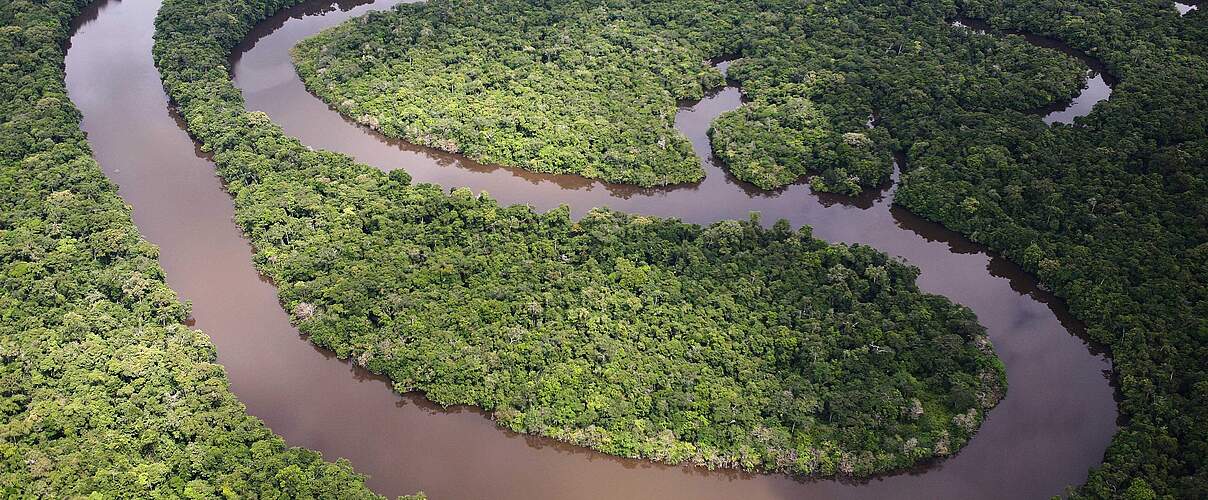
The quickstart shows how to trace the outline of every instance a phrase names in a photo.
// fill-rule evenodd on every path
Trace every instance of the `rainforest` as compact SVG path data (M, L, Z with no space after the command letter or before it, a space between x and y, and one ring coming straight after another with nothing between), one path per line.
M1208 300L1208 218L1205 181L1208 156L1208 16L1164 2L960 0L749 0L364 1L226 0L12 1L0 5L0 187L0 490L8 497L338 497L545 498L762 498L828 496L1198 498L1208 494Z

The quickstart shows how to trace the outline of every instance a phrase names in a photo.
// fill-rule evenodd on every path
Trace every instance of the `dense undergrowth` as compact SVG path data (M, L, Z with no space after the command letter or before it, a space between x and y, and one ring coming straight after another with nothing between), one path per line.
M287 447L236 400L207 336L182 324L189 310L164 283L156 248L141 238L126 207L94 161L63 83L63 46L71 19L86 2L12 0L0 3L0 483L0 496L7 498L175 498L249 497L270 498L374 498L346 462L326 463L313 451Z
M906 4L834 1L803 5L797 1L685 0L651 2L575 0L534 4L523 1L434 0L360 18L303 41L294 50L296 66L308 88L349 116L385 134L494 162L547 172L573 173L612 181L651 185L697 180L703 173L686 140L673 128L677 99L696 98L721 82L706 60L739 57L729 72L752 102L717 119L711 132L714 149L737 177L767 189L786 185L814 172L816 189L851 194L887 181L892 170L892 140L884 131L865 127L879 104L871 89L909 97L915 110L973 109L987 111L1032 109L1074 95L1084 72L1074 60L1057 52L1035 48L1018 38L968 36L945 22L953 10L942 3Z
M155 56L166 86L193 133L213 156L236 201L236 219L255 244L257 265L276 281L282 300L311 340L392 379L399 390L420 389L439 404L470 403L489 409L502 425L622 455L667 461L801 473L868 475L947 455L965 443L1006 387L1001 365L970 311L915 287L916 270L867 247L828 245L782 223L766 229L756 221L728 221L705 227L599 210L573 222L565 209L539 214L524 206L503 207L485 196L411 182L404 172L385 173L335 153L312 151L284 133L262 113L248 113L227 72L226 54L260 19L291 2L168 0L158 16Z
M1086 322L1090 339L1110 348L1121 393L1121 431L1078 495L1096 497L1208 497L1208 301L1204 300L1208 271L1208 112L1208 12L1194 11L1181 18L1166 1L1079 0L1059 2L1002 0L766 2L744 8L741 3L707 4L663 1L635 9L641 19L659 19L661 29L682 35L703 57L739 55L730 72L753 102L718 119L712 134L715 149L738 176L767 188L790 182L811 168L824 171L817 184L826 189L851 192L881 177L822 162L837 135L858 132L857 125L875 108L884 136L851 137L850 144L872 143L871 152L900 147L909 159L895 202L1003 252L1068 301L1073 314ZM382 34L448 13L473 11L480 2L436 1L338 27L302 44L298 65L340 66L329 75L300 71L312 90L325 97L359 87L348 85L405 73L406 68L388 65L428 42L400 43ZM1074 125L1045 126L1034 111L1049 101L1072 95L1081 78L1074 59L1045 49L1028 48L1019 37L950 26L957 13L990 21L993 27L1052 36L1102 61L1118 82L1110 99ZM479 38L501 39L490 20L468 16ZM571 8L606 5L609 12L635 13L625 2L570 3ZM551 46L574 49L579 42L572 31ZM476 50L473 44L441 50L450 55ZM358 104L363 96L339 94Z

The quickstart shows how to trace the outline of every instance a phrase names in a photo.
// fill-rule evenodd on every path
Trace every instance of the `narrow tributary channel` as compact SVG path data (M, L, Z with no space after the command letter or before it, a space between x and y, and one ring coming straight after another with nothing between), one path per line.
M101 0L79 17L66 62L69 95L84 114L83 126L106 174L119 185L141 231L159 247L170 285L192 303L196 325L212 337L238 397L288 443L320 450L328 459L347 458L376 491L392 496L424 489L433 499L571 499L618 498L701 499L1046 497L1084 480L1088 468L1097 464L1115 427L1116 410L1106 372L1111 365L1077 336L1079 328L1060 304L1017 268L955 234L891 206L892 186L854 200L814 195L804 184L766 193L737 182L707 159L707 178L697 186L645 191L566 176L547 176L477 163L388 140L349 123L305 90L292 69L287 49L302 38L368 10L388 7L394 0L370 4L313 2L294 7L263 23L236 56L235 78L253 110L262 110L308 145L345 152L380 168L403 167L420 181L485 190L505 203L529 203L543 210L566 202L578 216L595 205L704 223L761 212L766 222L783 217L829 241L869 244L921 267L920 286L973 308L1006 365L1011 390L969 445L953 458L916 471L855 484L660 465L612 457L547 440L498 430L481 412L467 408L438 409L419 396L396 394L390 385L313 347L291 327L273 288L252 268L250 248L232 221L233 207L213 169L172 114L151 58L152 26L158 0ZM681 110L676 124L706 159L709 150L705 132L714 116L740 103L738 89L727 88Z

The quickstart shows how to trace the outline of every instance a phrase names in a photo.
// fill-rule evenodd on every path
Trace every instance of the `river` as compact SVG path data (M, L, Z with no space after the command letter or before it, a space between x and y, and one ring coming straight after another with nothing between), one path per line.
M157 0L101 0L85 10L75 24L66 62L68 94L83 113L83 127L106 175L118 185L142 233L159 246L168 284L193 305L194 324L211 336L238 398L290 444L320 450L328 459L347 458L376 491L390 496L424 490L434 499L585 499L608 498L711 499L866 498L1045 498L1085 479L1088 468L1097 465L1116 426L1116 409L1109 380L1110 362L1078 336L1080 328L1060 303L1012 264L957 235L890 205L892 185L856 199L814 195L804 183L767 193L734 180L711 161L705 132L713 116L740 103L740 91L729 87L681 110L676 123L706 160L707 179L696 185L648 190L487 165L389 140L348 122L304 90L289 61L288 48L302 38L368 10L388 7L394 0L367 3L308 2L263 22L234 56L233 76L252 110L262 110L309 146L345 152L379 168L404 167L419 181L486 190L503 203L528 203L544 210L566 202L578 216L595 205L704 223L760 211L767 222L780 218L813 226L815 236L831 241L865 243L920 267L919 287L971 307L988 330L996 350L1006 364L1010 390L969 445L952 458L906 473L856 483L668 466L617 458L546 439L506 432L472 407L438 408L416 394L398 395L387 382L310 345L290 324L271 284L252 267L250 246L233 223L233 206L207 157L199 152L169 105L150 55Z

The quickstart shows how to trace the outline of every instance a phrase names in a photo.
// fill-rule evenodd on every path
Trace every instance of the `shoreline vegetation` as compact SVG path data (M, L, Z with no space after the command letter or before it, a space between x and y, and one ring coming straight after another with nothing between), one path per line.
M435 0L348 22L302 42L294 53L299 73L311 91L345 113L362 113L386 124L402 116L376 104L403 95L422 101L429 97L423 84L395 93L391 78L420 82L480 69L480 49L538 67L554 62L571 83L583 54L606 58L616 54L590 52L591 35L619 31L641 38L653 24L703 59L721 54L739 57L728 71L750 103L715 120L711 136L714 151L737 177L768 189L811 175L818 189L854 194L887 173L881 151L902 150L907 157L894 203L1001 252L1054 291L1087 326L1089 338L1110 350L1120 393L1121 430L1075 497L1208 497L1208 367L1208 288L1208 217L1204 211L1208 190L1208 15L1179 15L1169 4L1084 0L1045 4L997 0L895 1L760 2L556 2L536 15L546 20L589 16L599 25L540 39L543 59L523 60L527 53L506 42L525 30L528 10L472 0ZM1035 111L1071 98L1086 80L1086 70L1074 57L1030 45L1016 31L1048 37L1096 60L1115 87L1110 98L1070 124L1045 125ZM843 144L870 148L851 165L831 163L835 136L868 133ZM420 53L434 57L425 74L412 74L398 60ZM437 106L476 106L475 88L452 86L466 98L443 101ZM961 16L985 20L986 30L951 25ZM858 128L874 109L878 125L867 132ZM505 27L475 10L485 9L507 20ZM442 31L433 20L449 23L447 37L427 37ZM523 72L516 81L495 80L497 88L525 82ZM653 60L663 55L650 51L632 57ZM462 28L473 35L454 36Z
M71 21L87 2L11 0L0 4L0 151L0 496L15 498L81 498L258 496L264 498L376 498L346 461L324 462L318 452L287 446L235 398L208 336L185 325L190 310L165 283L155 247L142 238L114 185L104 177L79 126L80 115L66 95L62 59Z
M522 1L438 0L402 5L387 13L372 13L305 40L292 50L296 68L309 90L350 118L387 136L468 156L479 161L647 187L697 181L702 174L699 162L673 124L677 100L694 99L725 82L708 60L735 58L729 75L751 102L716 119L710 131L713 150L737 178L771 190L810 176L814 190L852 195L887 182L892 172L894 140L883 130L866 126L877 105L888 105L878 92L934 98L940 107L962 107L987 111L1036 109L1072 97L1086 76L1075 60L1055 51L1038 49L1018 38L952 37L953 29L930 7L894 18L893 5L860 9L845 1L813 5L803 10L793 2L754 3L747 0L634 2L559 1L536 6ZM928 46L915 45L911 73L892 77L903 62L903 37L914 37ZM826 12L834 6L848 23L836 27ZM934 81L946 82L939 91L929 88Z
M295 0L167 0L156 22L156 60L166 88L235 195L238 222L257 246L256 263L279 283L282 301L315 341L376 370L392 370L400 391L447 381L433 398L485 400L516 388L517 379L483 381L482 370L504 360L485 353L466 364L447 356L420 367L404 356L420 339L402 335L418 325L431 333L428 353L469 346L457 333L501 319L484 313L499 309L530 322L518 331L492 331L522 349L582 358L531 389L545 400L497 408L499 421L548 434L576 417L531 408L558 406L595 359L630 360L663 354L638 342L622 352L599 343L591 353L574 351L596 329L592 306L625 315L683 305L664 316L670 322L696 307L685 293L705 289L715 310L749 320L743 325L816 325L820 333L803 352L843 352L842 360L878 365L883 357L911 354L930 371L936 361L973 360L940 380L894 377L884 398L834 399L835 404L792 398L756 402L759 409L790 401L862 424L861 415L904 417L904 426L947 426L949 441L890 441L852 432L837 434L879 447L898 443L894 456L829 448L794 456L771 446L786 435L766 426L709 436L739 444L714 465L813 468L813 472L864 475L923 453L952 452L1000 394L1002 371L968 312L937 296L917 293L912 269L868 248L826 244L779 225L764 229L757 219L702 227L602 211L575 223L561 211L538 214L468 193L412 184L404 172L382 173L330 152L311 152L258 113L247 113L229 78L226 54L261 20ZM779 72L779 56L793 58L799 69L842 76L851 103L876 102L886 148L904 150L909 161L894 202L1003 253L1067 301L1094 341L1110 348L1120 392L1121 427L1100 465L1072 498L1202 498L1208 496L1208 338L1208 203L1208 17L1194 12L1182 17L1167 3L1079 0L1048 5L989 0L944 1L815 2L794 16L762 21L792 29L816 16L834 26L809 35L824 48L846 47L854 57L823 57L782 44L762 48L778 58L741 64L735 74L758 102L760 74L772 90L805 75ZM155 248L140 237L115 189L95 163L63 86L63 48L70 20L86 2L14 0L0 5L0 230L0 491L13 496L199 496L375 497L346 462L324 463L317 452L287 446L236 400L206 336L184 325L189 310L164 283ZM987 21L995 29L1050 35L1102 61L1120 83L1110 99L1074 124L1046 127L1028 111L1073 93L1079 68L1068 59L964 30L929 31L958 12ZM596 432L563 433L563 439L669 461L696 459L649 421L630 426L632 440L604 439ZM548 281L582 291L571 308L543 288L494 287L481 296L465 292L478 283L463 269L485 270L492 276ZM954 357L931 359L917 346L869 336L938 322L950 329L929 345ZM765 107L727 127L763 124L776 135L792 132L807 106ZM751 343L721 366L725 375L739 373L746 360L780 363L784 345ZM783 308L785 277L821 285L810 303L837 308ZM951 82L936 61L977 56L964 62L974 79ZM865 76L861 56L893 49L893 63ZM379 279L414 279L406 295L385 293ZM453 296L468 315L419 308ZM774 185L794 166L749 168ZM931 399L907 400L901 388L938 387ZM492 243L522 258L518 263L492 261ZM789 262L825 263L822 274L790 269ZM810 373L853 373L862 367L839 363ZM643 387L620 384L624 401L640 401ZM972 51L952 53L944 37L963 37ZM855 34L875 36L907 33L883 47ZM509 237L487 241L472 229L499 228ZM717 387L715 402L742 403L727 387ZM548 344L530 343L533 333L557 327ZM640 341L648 333L626 325L623 339ZM866 343L846 346L828 327ZM918 303L936 315L903 315ZM879 326L858 321L869 313L882 315ZM745 417L752 408L731 404L727 410ZM573 287L585 280L609 293ZM845 190L837 171L825 181ZM378 247L383 235L407 236ZM944 403L975 412L943 412ZM768 272L748 275L750 262Z
M226 71L227 54L259 20L290 2L255 1L213 5L194 0L168 0L158 16L154 55L169 94L177 103L192 135L211 153L235 200L237 222L254 243L257 266L276 281L282 301L310 340L391 379L399 391L419 390L439 404L473 404L490 411L501 425L629 457L795 474L869 476L951 454L966 442L1006 389L1003 368L970 310L916 288L917 270L868 247L827 244L782 222L766 228L759 220L721 222L706 227L600 209L575 222L565 208L539 214L525 206L501 206L486 195L413 183L404 171L384 172L332 152L310 150L258 112L247 112Z

